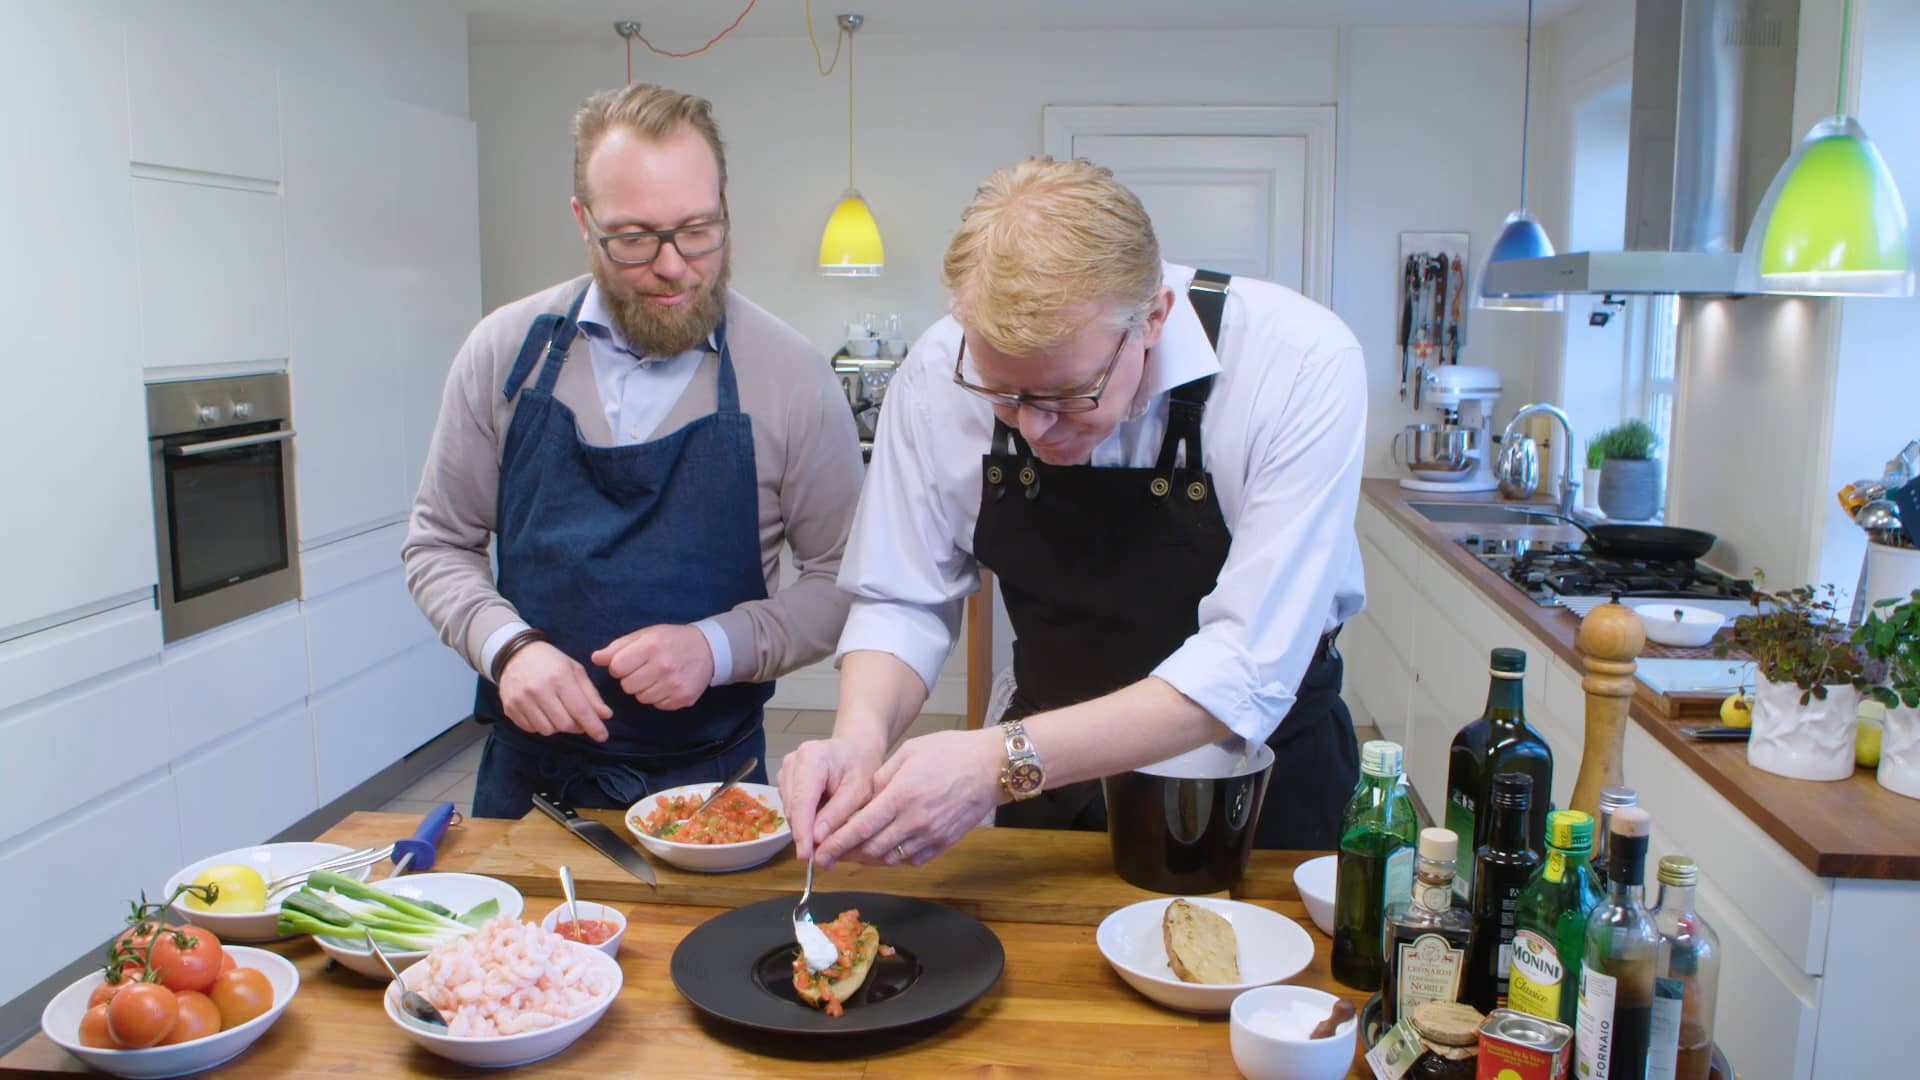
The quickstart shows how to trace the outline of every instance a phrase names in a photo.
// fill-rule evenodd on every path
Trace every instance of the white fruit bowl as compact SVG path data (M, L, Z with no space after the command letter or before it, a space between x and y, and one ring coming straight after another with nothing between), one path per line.
M1308 860L1298 865L1293 872L1293 881L1313 923L1321 932L1331 937L1334 930L1335 901L1337 878L1337 855L1327 855Z
M728 844L689 844L653 836L639 826L656 808L663 799L696 795L704 799L718 784L706 783L680 786L650 795L629 807L624 816L626 827L650 854L678 868L703 872L727 872L750 868L768 862L792 840L778 788L771 785L743 782L735 786L770 807L784 819L775 831L754 840Z
M1214 898L1189 898L1191 903L1208 908L1233 924L1241 982L1217 985L1184 982L1173 973L1167 959L1162 928L1165 910L1173 897L1138 902L1110 913L1098 927L1095 940L1103 955L1123 980L1154 1002L1179 1010L1206 1013L1227 1013L1235 997L1246 990L1291 978L1312 962L1314 947L1310 935L1291 918L1252 904Z
M227 947L237 966L263 971L272 986L273 1004L265 1013L238 1026L191 1042L140 1049L104 1049L82 1046L78 1041L79 1024L87 1009L88 996L104 980L104 971L92 971L56 995L42 1012L42 1030L49 1039L91 1067L115 1076L145 1080L182 1076L216 1066L241 1054L276 1022L298 990L300 981L296 966L275 952L242 946Z
M353 849L338 844L289 842L260 844L212 855L187 865L167 880L161 897L170 896L176 888L190 883L203 871L212 867L231 863L249 866L258 871L267 882L305 870L321 862L347 854ZM184 903L184 897L172 905L172 911L182 918L213 932L223 943L272 941L282 937L276 929L281 903L288 890L269 898L263 910L256 913L226 913L195 910ZM364 867L345 873L350 877L365 881L370 871Z
M1660 644L1678 647L1702 647L1708 644L1725 622L1724 616L1712 611L1670 603L1648 603L1634 605L1633 610L1642 623L1648 639Z

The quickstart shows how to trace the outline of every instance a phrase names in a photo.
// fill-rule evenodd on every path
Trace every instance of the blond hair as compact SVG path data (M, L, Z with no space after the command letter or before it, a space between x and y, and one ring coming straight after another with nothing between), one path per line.
M717 163L721 198L724 206L727 174L724 146L707 99L651 84L636 83L620 88L597 92L586 99L576 112L573 123L575 153L573 171L574 196L584 204L588 202L586 178L587 161L603 136L614 126L624 126L643 138L658 140L673 136L684 126L690 126L709 144Z
M942 275L959 321L999 351L1021 356L1056 347L1096 319L1109 318L1116 330L1136 323L1148 310L1162 281L1159 248L1147 213L1135 194L1115 180L1111 170L1083 160L1060 162L1041 155L997 171L978 188L945 252ZM1090 319L1084 310L1088 302L1100 308Z

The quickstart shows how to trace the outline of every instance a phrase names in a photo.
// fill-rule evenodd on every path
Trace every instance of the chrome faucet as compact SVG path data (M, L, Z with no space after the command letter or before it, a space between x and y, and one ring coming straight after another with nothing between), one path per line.
M1572 467L1576 442L1569 418L1563 410L1549 403L1534 403L1521 407L1508 422L1501 437L1502 449L1498 473L1503 483L1503 491L1509 490L1505 485L1511 468L1523 468L1529 475L1519 482L1529 495L1537 486L1537 457L1530 439L1523 439L1524 448L1514 440L1520 421L1533 414L1544 413L1556 419L1563 430L1565 440L1559 497L1559 513L1565 516L1572 515L1578 482L1573 479Z

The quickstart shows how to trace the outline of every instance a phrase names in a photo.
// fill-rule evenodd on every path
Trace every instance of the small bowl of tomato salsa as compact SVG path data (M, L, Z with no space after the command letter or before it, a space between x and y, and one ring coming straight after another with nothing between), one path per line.
M706 872L722 872L746 869L767 862L792 840L777 787L744 782L727 791L696 818L687 817L720 785L713 783L686 785L655 793L629 807L624 818L628 828L649 853L681 869Z
M574 906L578 915L577 924L568 904L562 899L542 920L541 927L571 940L594 946L607 955L616 959L627 925L626 915L615 907L585 900L577 900Z

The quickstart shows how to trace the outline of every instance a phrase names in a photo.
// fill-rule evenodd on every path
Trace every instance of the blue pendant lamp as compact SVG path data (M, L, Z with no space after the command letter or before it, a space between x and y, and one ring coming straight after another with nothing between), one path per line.
M863 15L843 14L837 17L848 46L848 139L849 185L830 216L820 239L818 263L822 275L840 277L876 277L884 267L884 250L877 224L868 206L853 183L853 36L863 23Z
M1530 121L1531 50L1533 16L1533 2L1529 0L1527 9L1525 83L1523 90L1523 118L1520 184L1520 207L1506 217L1501 230L1479 272L1479 281L1474 292L1474 307L1487 309L1556 312L1563 310L1564 298L1557 294L1515 294L1490 292L1486 283L1488 268L1498 262L1554 256L1556 251L1543 226L1526 208L1526 178L1528 129Z
M1912 297L1914 290L1914 269L1908 243L1908 221L1900 193L1880 153L1856 119L1844 112L1850 7L1843 5L1842 52L1835 114L1816 123L1772 181L1743 244L1740 280L1743 290L1804 295Z

